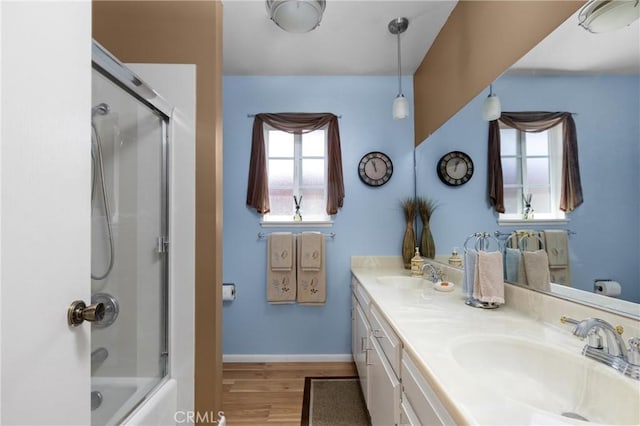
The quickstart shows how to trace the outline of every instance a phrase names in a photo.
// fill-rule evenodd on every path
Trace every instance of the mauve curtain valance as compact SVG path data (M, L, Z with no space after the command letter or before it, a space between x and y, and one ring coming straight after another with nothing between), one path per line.
M306 133L323 128L327 125L328 131L328 139L327 166L328 179L326 212L330 215L337 214L338 208L342 208L345 193L344 189L338 117L330 113L260 113L255 116L253 127L251 155L248 180L247 199L246 204L256 209L258 213L265 214L270 211L266 153L264 138L264 123L276 129L291 133Z
M583 198L579 166L576 127L571 113L565 112L503 112L500 118L489 123L488 144L488 192L490 203L498 213L505 213L503 186L503 179L500 154L500 130L498 121L518 130L528 132L541 132L563 123L563 144L560 211L571 212L583 202Z

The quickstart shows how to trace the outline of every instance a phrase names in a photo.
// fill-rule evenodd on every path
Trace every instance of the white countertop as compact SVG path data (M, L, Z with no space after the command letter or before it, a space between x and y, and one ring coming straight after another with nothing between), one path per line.
M499 338L522 339L558 350L570 356L580 356L578 360L593 363L589 368L604 369L604 374L621 375L609 367L585 358L580 355L585 342L573 336L571 326L554 326L538 321L506 305L490 311L466 306L459 286L452 292L435 291L427 280L422 280L424 289L405 289L379 283L377 278L383 276L410 276L410 272L401 268L376 265L376 267L352 267L352 272L369 294L374 304L380 309L403 343L405 349L412 357L457 424L506 425L539 425L586 424L581 421L550 413L506 396L513 392L527 392L527 388L517 389L497 389L500 383L509 383L499 373L494 377L487 377L486 372L479 371L477 375L462 368L455 358L451 349L464 340ZM535 398L558 398L552 395L541 395L537 392ZM634 386L636 382L623 376L619 378ZM522 364L521 369L526 370L529 366ZM593 423L597 418L589 418Z

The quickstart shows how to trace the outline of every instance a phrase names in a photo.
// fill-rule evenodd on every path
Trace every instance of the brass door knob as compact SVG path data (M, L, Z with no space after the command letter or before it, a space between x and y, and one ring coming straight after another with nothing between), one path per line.
M104 318L106 310L104 303L98 303L87 306L82 300L75 301L69 306L67 314L68 324L74 327L82 324L84 320L91 322L100 321Z

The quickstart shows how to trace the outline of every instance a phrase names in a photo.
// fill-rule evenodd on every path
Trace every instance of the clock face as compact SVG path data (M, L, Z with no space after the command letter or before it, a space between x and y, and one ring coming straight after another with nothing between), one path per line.
M391 161L386 154L379 152L370 152L361 158L358 168L358 172L361 179L365 184L372 186L380 186L386 183L390 178L393 172L393 166Z
M438 162L437 171L439 178L446 184L452 186L459 186L469 181L473 174L473 163L470 157L466 153L458 151L452 151L443 156Z

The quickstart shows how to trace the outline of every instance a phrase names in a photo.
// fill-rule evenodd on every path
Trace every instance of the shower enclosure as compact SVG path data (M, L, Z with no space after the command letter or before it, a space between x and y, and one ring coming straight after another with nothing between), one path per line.
M92 239L91 266L92 304L104 304L104 317L92 323L91 340L91 411L93 425L118 424L137 407L168 375L168 204L167 171L169 108L162 98L94 41L92 69L91 150L92 177L91 181Z

